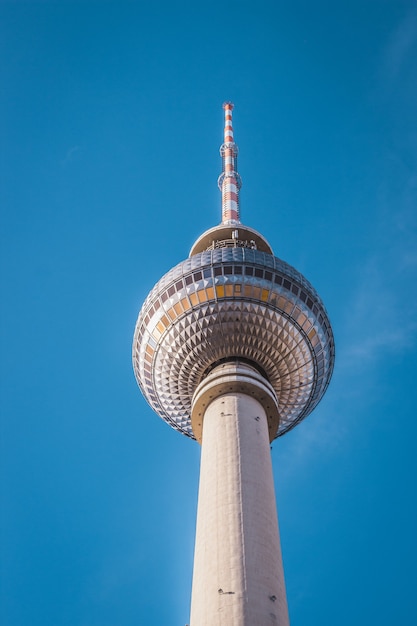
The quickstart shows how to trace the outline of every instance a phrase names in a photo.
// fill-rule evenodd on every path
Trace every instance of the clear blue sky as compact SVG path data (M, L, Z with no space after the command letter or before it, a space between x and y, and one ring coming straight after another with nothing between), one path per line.
M3 626L182 626L188 622L200 447L172 430L149 409L136 386L131 365L131 344L137 313L147 293L164 272L186 257L195 237L221 219L218 187L224 99L235 101L234 124L240 155L242 221L264 233L277 255L296 267L314 284L327 306L336 337L336 367L330 389L312 416L272 446L289 606L292 626L415 626L417 619L416 389L417 273L417 4L410 0L139 2L3 2L0 6L0 45L1 373L1 576L0 621Z

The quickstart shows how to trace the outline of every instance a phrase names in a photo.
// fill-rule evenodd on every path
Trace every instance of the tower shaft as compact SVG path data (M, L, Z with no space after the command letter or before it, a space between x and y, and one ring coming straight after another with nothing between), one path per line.
M273 480L267 417L261 402L255 398L253 390L257 384L256 376L250 382L251 388L239 383L243 391L222 392L210 402L204 413L199 491L190 626L289 626ZM225 372L219 371L217 389L229 381L231 368ZM236 369L247 375L250 368L240 366ZM216 396L216 387L212 384L209 394Z

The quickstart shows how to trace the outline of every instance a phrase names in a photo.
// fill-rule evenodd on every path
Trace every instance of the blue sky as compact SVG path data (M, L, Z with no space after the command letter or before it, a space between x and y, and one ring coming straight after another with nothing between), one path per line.
M150 410L136 386L131 365L131 340L140 305L160 276L185 257L199 233L221 220L218 186L224 100L235 101L234 124L240 155L242 221L266 235L276 255L298 268L314 285L326 304L335 333L337 357L334 376L325 398L305 422L274 443L272 451L291 626L415 625L417 620L416 388L417 162L417 7L414 1L393 0L176 2L2 2L0 6L0 91L1 329L1 623L5 626L83 626L184 625L188 622L200 447L172 430Z

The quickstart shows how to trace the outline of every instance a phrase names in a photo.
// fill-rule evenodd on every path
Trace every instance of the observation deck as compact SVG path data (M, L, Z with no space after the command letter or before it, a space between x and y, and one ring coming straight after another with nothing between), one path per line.
M330 381L334 360L334 342L332 330L324 305L314 288L297 270L268 252L248 247L212 247L216 240L205 234L193 246L192 255L165 274L148 295L138 318L133 341L133 363L138 384L151 407L170 425L188 437L195 438L191 423L191 408L193 396L199 384L215 364L230 359L242 359L259 367L275 391L278 401L279 425L276 432L270 432L270 440L287 432L309 414L319 402ZM193 253L208 242L212 249Z

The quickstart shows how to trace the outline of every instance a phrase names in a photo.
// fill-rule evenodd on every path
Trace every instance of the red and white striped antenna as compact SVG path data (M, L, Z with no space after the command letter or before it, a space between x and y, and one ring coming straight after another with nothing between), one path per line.
M234 106L232 102L226 102L222 105L225 112L224 141L220 148L220 152L222 159L222 172L218 180L218 185L222 195L222 224L240 224L239 196L239 191L241 187L241 179L237 171L237 163L238 147L234 141L232 121L232 113Z

